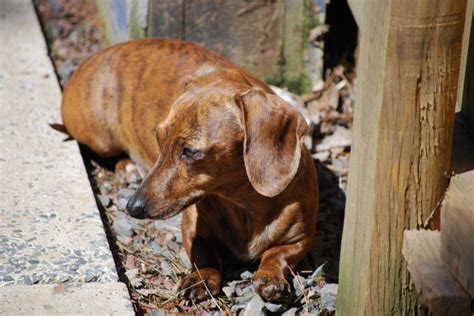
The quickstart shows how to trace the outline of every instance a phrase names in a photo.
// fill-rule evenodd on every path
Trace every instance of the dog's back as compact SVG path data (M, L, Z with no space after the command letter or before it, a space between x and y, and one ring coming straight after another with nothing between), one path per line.
M268 87L262 82L222 57L198 45L173 39L143 39L113 46L93 55L83 62L70 79L64 93L62 107L62 117L67 132L79 142L88 146L100 156L109 157L125 152L148 169L156 158L157 152L153 131L157 123L165 119L173 102L188 88L189 82L218 69L227 73L220 75L220 80L225 80L225 76L234 76L231 81L242 80L250 81L248 85L259 86L268 92Z

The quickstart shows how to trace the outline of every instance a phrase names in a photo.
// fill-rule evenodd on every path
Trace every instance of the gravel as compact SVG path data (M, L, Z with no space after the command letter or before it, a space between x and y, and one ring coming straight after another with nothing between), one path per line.
M226 272L221 295L215 299L221 309L239 314L250 314L250 305L258 315L271 312L292 315L304 313L325 315L333 313L337 288L338 277L340 244L344 215L345 195L351 139L353 94L351 85L353 81L340 67L329 74L327 80L308 102L285 91L280 91L296 108L300 108L313 129L313 136L309 144L315 161L320 191L320 207L314 244L309 254L295 271L297 277L288 279L293 288L295 299L289 306L265 303L253 290L252 277L256 267L232 268ZM180 216L164 221L137 220L129 216L125 211L127 201L140 184L145 174L136 164L128 163L114 172L92 161L91 174L98 191L97 200L104 208L108 223L114 236L119 258L123 269L130 282L132 297L137 308L152 315L163 315L165 310L169 312L219 312L216 303L210 300L201 303L187 302L176 297L176 282L189 271L191 265L182 245L180 227ZM99 49L102 42L100 34L94 27L98 25L92 9L88 8L82 11L76 7L67 11L59 1L53 9L47 9L46 0L35 0L40 7L40 14L52 30L50 35L52 55L63 85L78 63L92 52ZM84 262L78 260L63 268L85 275L84 281L106 278L103 271L86 268ZM8 254L14 250L28 245L0 234L0 255ZM45 279L57 277L55 273L41 274L22 275L21 282L43 283ZM4 271L0 266L0 282L20 282L14 271ZM34 252L23 263L19 264L19 268L42 264ZM54 220L54 212L41 214L43 220Z

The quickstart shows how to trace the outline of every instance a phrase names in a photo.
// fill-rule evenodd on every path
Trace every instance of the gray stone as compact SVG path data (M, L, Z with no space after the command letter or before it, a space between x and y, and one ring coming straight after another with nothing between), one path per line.
M126 275L129 280L130 284L134 287L138 287L142 284L142 280L138 277L138 268L134 268L136 269L130 269L125 272Z
M28 258L28 263L32 264L33 265L39 264L39 259L36 257L32 257Z
M308 279L312 281L309 285L310 286L314 285L314 282L316 279L324 276L324 269L325 265L324 263L315 269L315 270Z
M37 284L41 281L41 277L39 276L35 273L32 276L31 274L31 278L32 284Z
M1 277L0 278L0 282L3 283L10 283L14 282L14 278L11 276L7 276L9 275Z
M338 288L338 284L328 284L330 283L326 284L320 289L318 291L320 295L320 305L321 309L325 309L331 312L335 311L335 306Z
M65 283L71 280L71 277L67 275L61 274L63 275L58 275L57 278L57 282L60 283Z
M97 276L93 273L89 271L87 271L85 277L85 279L84 277L86 283L95 282L97 281Z
M122 197L128 201L128 200L135 192L135 190L121 188L121 189L118 190L118 195Z
M122 237L131 237L133 233L133 230L131 225L126 216L120 216L115 219L112 226L117 235L121 236Z
M303 292L306 286L306 279L303 277L299 275L296 275L293 279L292 284L293 282L293 287L295 290L296 297L297 296L303 295Z
M265 309L266 311L265 303L262 298L258 295L255 295L245 308L244 316L261 316L265 315Z
M245 272L241 273L240 277L244 280L248 280L252 278L253 274L252 273L248 271L243 271Z
M122 198L118 199L115 203L115 204L118 208L121 211L125 211L127 203L128 203L128 199L124 198Z
M269 302L265 302L265 308L269 311L273 313L280 313L284 310L286 309L286 305L281 304L277 304Z
M235 287L226 286L222 288L223 293L227 296L225 297L232 298L235 294Z
M186 252L183 247L179 253L179 256L181 260L181 263L187 268L191 268L191 264L188 256Z
M291 308L283 313L282 316L295 316L297 311L297 309L298 308L295 307Z
M56 214L47 212L39 215L41 218L49 219L57 217L56 216Z
M100 195L99 193L98 198L99 200L102 205L106 208L110 206L112 201L109 196L104 195Z
M171 276L172 274L172 268L170 264L165 260L163 260L162 262L161 260L160 267L161 271L164 275Z

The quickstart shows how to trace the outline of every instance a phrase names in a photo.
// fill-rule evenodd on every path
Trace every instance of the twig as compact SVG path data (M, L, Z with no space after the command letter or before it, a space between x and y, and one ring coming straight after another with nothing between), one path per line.
M138 305L139 304L146 307L150 309L160 309L160 307L158 305L147 303L140 301L138 301Z
M288 266L289 269L293 277L297 280L298 286L300 289L304 297L305 303L305 308L304 306L305 311L304 314L307 315L308 315L308 309L309 311L308 304L308 298L303 285L299 279L300 278L297 278L294 272L290 266Z
M223 312L223 311L219 305L219 304L212 294L202 276L196 264L194 262L194 267L195 267L198 274L201 279L204 283L205 288L207 293L208 293L211 298L211 299L217 307L222 314Z
M427 219L425 221L422 227L422 228L426 228L431 220L435 214L439 209L439 206L444 199L446 195L447 189L446 189L441 197L438 201L436 205L435 205Z
M174 295L168 299L164 302L161 304L165 304L169 302L174 299L178 298L179 295L185 291L198 285L202 283L206 284L204 280L202 280L198 282L189 286L178 292Z

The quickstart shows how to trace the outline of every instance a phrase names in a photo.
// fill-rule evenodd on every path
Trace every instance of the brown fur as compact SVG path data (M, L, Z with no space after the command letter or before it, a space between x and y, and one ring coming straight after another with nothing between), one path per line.
M285 276L308 252L315 229L318 194L314 167L309 153L300 140L308 130L302 115L272 93L267 85L228 61L197 45L170 39L145 39L114 46L94 55L81 64L65 89L62 107L63 122L69 134L102 156L114 156L124 152L149 171L139 189L127 206L133 210L140 200L148 218L166 218L184 211L182 222L183 244L191 260L199 269L214 295L220 291L221 273L229 254L243 261L261 259L260 265L254 276L254 285L258 293L268 301L284 300L290 290ZM196 286L184 292L185 297L204 299L206 295L204 286ZM180 282L183 289L200 281L199 275L194 272Z

